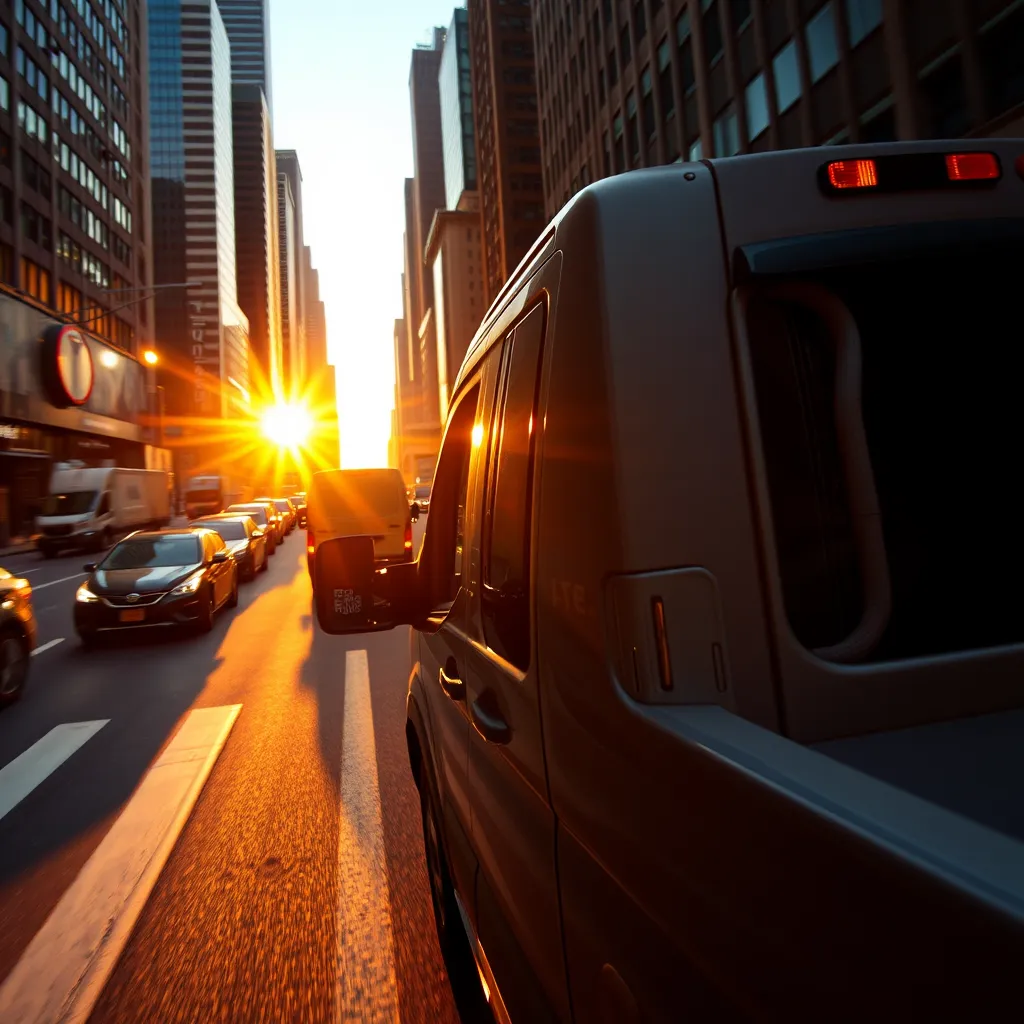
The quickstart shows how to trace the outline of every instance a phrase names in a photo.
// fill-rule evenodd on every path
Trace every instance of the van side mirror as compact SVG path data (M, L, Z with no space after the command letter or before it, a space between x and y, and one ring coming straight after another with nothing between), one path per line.
M317 623L326 634L337 635L388 630L400 624L411 624L420 617L416 614L418 602L418 563L399 564L380 569L375 567L373 541L369 536L352 536L325 541L317 545L313 570Z
M96 569L96 563L91 562L83 564L83 571L87 573L93 573Z

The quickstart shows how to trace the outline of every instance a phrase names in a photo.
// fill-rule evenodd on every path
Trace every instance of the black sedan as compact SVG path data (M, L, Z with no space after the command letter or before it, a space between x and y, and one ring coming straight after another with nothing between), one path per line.
M90 576L77 590L74 609L75 629L85 647L93 643L100 632L146 627L191 626L205 633L212 629L214 615L220 608L238 605L238 568L222 538L211 530L180 529L136 532L114 546L101 563L84 566Z
M301 528L306 528L307 500L306 492L298 492L290 497L290 499L295 509L297 518L297 525Z
M189 524L191 528L212 529L221 536L238 565L240 575L243 580L252 580L258 572L265 572L269 566L266 534L249 515L234 513L221 513L202 517Z

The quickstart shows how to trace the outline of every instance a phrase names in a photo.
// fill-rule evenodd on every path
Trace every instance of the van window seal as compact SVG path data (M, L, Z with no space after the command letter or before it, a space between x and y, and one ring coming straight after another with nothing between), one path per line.
M740 285L760 279L862 265L898 261L918 255L935 255L937 249L954 248L958 250L958 258L964 259L964 250L1009 246L1018 247L1024 243L1024 218L997 218L981 220L953 220L863 228L778 239L738 246L733 255L734 285Z

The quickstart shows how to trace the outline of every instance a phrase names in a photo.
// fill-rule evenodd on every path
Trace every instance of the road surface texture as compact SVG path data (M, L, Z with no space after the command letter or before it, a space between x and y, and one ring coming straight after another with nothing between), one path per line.
M461 1019L436 939L424 862L418 795L409 772L404 733L410 642L408 629L346 638L326 636L314 626L302 531L297 530L271 560L269 572L242 586L239 608L221 613L211 635L123 637L86 653L74 636L71 613L85 555L45 561L33 554L6 556L4 567L31 580L40 630L24 698L0 714L0 1021L322 1022L355 1021L447 1022ZM474 992L459 992L463 1021L486 1019Z

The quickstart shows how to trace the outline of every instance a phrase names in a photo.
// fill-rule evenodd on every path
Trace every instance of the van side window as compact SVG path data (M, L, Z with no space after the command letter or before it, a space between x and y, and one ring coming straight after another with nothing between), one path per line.
M102 516L108 514L110 510L110 496L109 492L103 492L97 511L96 516Z
M488 474L485 530L483 540L483 574L482 613L485 639L492 650L522 670L528 668L530 653L529 580L533 449L540 361L545 323L544 305L537 305L507 338L504 380L500 386L495 418L495 447Z
M437 590L432 596L437 605L453 602L463 582L463 578L469 567L468 506L468 490L472 448L478 439L474 437L481 388L478 384L461 398L450 420L439 457L432 490L431 513L427 536L431 556L438 559L437 568L430 574L436 582Z

